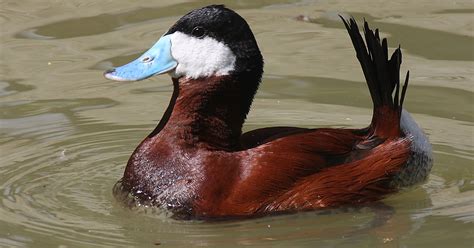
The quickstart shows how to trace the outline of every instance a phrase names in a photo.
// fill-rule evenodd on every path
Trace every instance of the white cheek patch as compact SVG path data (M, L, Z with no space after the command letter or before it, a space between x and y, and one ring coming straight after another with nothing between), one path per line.
M203 77L227 75L234 70L236 58L232 51L224 44L210 37L206 37L201 39L179 32L171 33L171 54L178 64L174 71L171 73L173 77L180 77L182 76L194 79Z

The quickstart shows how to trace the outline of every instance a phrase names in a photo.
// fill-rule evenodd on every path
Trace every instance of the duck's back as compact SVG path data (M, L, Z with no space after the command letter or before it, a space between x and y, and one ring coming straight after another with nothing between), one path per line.
M263 144L247 150L216 157L209 167L222 168L234 161L239 161L237 173L233 174L219 174L223 171L209 169L210 174L204 175L209 179L206 183L211 185L221 183L219 177L226 177L226 186L218 189L219 193L204 194L208 199L201 198L195 205L196 215L223 216L264 214L274 212L294 211L339 206L349 204L361 204L379 199L396 188L388 187L393 178L405 164L410 154L410 140L405 138L392 139L383 141L373 141L371 145L367 143L365 137L356 130L340 129L315 129L274 139ZM209 188L205 186L201 192L206 192Z

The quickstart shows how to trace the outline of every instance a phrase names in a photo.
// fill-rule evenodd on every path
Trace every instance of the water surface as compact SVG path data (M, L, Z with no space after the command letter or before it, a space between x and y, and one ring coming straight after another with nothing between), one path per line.
M387 198L383 203L390 208L339 209L330 211L310 212L248 220L213 223L173 220L150 209L135 211L123 208L112 196L112 186L121 177L128 157L140 140L153 129L167 106L172 90L170 78L162 76L137 83L122 83L107 81L101 76L104 69L127 62L145 50L181 16L192 9L212 3L208 1L82 1L26 0L22 1L4 0L0 4L0 247L130 247L237 246L241 245L307 247L472 247L474 234L474 133L473 93L474 55L472 1L443 2L415 1L378 2L372 1L222 1L247 19L255 34L265 58L265 73L264 80L247 120L245 130L269 126L336 127L362 127L368 124L371 114L369 94L349 39L336 13L350 13L360 20L364 17L388 36L391 49L402 44L404 55L403 71L410 70L412 76L405 106L428 134L434 147L435 163L428 181ZM296 21L298 15L307 15L309 22Z

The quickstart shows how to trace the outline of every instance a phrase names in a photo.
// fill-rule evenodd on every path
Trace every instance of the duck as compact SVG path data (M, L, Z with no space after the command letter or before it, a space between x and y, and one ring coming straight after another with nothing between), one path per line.
M182 17L148 50L132 62L103 72L106 79L118 81L140 81L156 75L168 74L173 84L173 92L168 106L156 127L135 149L129 159L122 177L114 187L114 194L117 198L137 205L155 207L171 213L176 219L217 219L257 217L266 215L352 206L361 206L379 201L393 193L426 180L433 164L432 149L426 135L403 106L407 90L409 75L408 70L403 85L400 81L401 52L400 45L389 58L387 39L381 39L377 28L374 32L364 20L364 39L354 18L340 18L348 32L367 83L373 104L372 120L368 126L360 129L328 128L272 127L257 129L243 133L242 128L262 78L264 61L255 37L248 24L239 14L223 5L211 5L192 10Z

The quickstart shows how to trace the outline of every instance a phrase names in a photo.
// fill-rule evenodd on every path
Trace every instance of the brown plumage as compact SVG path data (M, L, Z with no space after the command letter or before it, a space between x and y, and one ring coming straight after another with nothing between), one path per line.
M416 151L411 137L401 129L400 121L408 77L400 93L399 72L402 54L398 47L389 60L386 39L380 41L378 30L374 32L364 25L366 46L353 19L343 20L352 40L366 79L374 105L374 112L371 123L366 129L332 129L328 128L310 129L291 127L278 127L259 129L242 134L242 127L260 80L262 69L259 65L249 69L243 68L234 74L194 79L183 77L173 79L174 91L170 104L158 126L135 150L128 163L118 189L132 195L135 202L169 209L178 218L216 218L258 216L271 213L308 210L360 204L376 201L398 190L392 181L401 171L414 166L423 166L412 159ZM221 6L208 6L219 11L231 11ZM412 181L421 181L422 177Z

